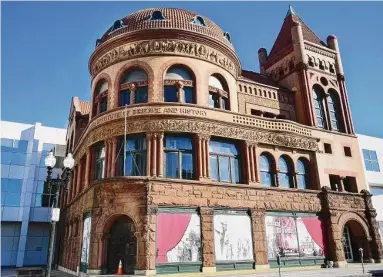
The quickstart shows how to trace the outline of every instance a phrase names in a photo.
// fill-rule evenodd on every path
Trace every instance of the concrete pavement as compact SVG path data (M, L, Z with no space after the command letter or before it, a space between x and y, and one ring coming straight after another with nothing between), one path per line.
M281 268L281 277L324 277L322 276L331 277L352 277L383 276L383 264L369 264L365 265L365 274L362 273L362 268L360 264L350 264L345 268L330 268L326 269L312 268ZM232 277L236 276L243 277L279 277L278 269L269 269L262 272L248 271L229 271L212 273L208 274L196 273L173 274L163 275L156 275L160 277L190 277L203 276ZM1 268L1 276L6 277L12 277L16 276L15 269ZM52 272L52 277L72 277L74 276L60 271L54 270ZM134 276L132 275L122 275L121 277Z

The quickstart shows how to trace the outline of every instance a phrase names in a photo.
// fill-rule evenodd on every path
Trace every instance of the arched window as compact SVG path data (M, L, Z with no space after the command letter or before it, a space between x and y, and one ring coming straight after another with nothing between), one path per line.
M225 31L224 36L230 43L231 41L231 37L229 33L227 31L226 33Z
M339 114L339 106L338 104L339 102L335 91L330 90L329 93L329 97L327 97L327 101L330 119L331 125L333 130L340 130Z
M199 25L206 26L204 19L200 16L197 15L197 17L196 15L192 21L192 23Z
M124 24L122 20L118 20L113 23L115 24L113 24L110 32L112 32L120 28L124 27Z
M167 71L165 75L164 82L164 102L181 102L193 104L195 103L194 80L194 76L190 70L183 66L179 65L171 66Z
M144 70L140 69L133 69L124 73L124 74L120 81L120 85L119 104L121 106L133 104L144 103L148 103L148 79L147 74Z
M261 185L266 186L274 186L274 177L272 165L272 160L271 156L265 153L260 156L260 169Z
M322 89L318 86L314 86L313 89L313 96L315 112L317 125L322 128L328 129L327 128L324 108L323 101L324 93Z
M297 162L297 188L300 189L306 189L309 187L308 180L308 163L306 159L300 158Z
M126 144L125 149L124 144L125 141L123 135L121 138L121 145L119 149L121 149L119 158L120 160L120 176L146 176L146 139L145 135L131 135L126 137ZM126 150L126 155L124 155L124 149ZM125 167L124 164L124 157L125 159ZM111 166L115 166L114 164Z
M94 116L107 110L108 87L108 83L107 81L103 79L104 80L100 80L96 86L96 88L94 96L93 115Z
M211 179L215 181L233 183L242 183L242 178L239 153L238 146L230 140L211 139L209 145L209 151L210 171Z
M209 107L222 109L226 110L230 110L229 103L229 92L228 87L226 82L221 75L215 74L214 74L209 77Z
M286 157L283 156L279 158L279 173L278 171L279 185L281 187L288 188L292 188L294 187L293 178L293 173L292 168L293 170L291 163Z
M157 10L153 11L153 12L149 20L151 21L154 20L164 20L166 19L163 15L161 11Z

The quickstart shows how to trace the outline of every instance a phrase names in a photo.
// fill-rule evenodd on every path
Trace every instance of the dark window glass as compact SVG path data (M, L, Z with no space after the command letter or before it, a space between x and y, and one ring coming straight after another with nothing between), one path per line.
M148 88L145 86L141 87L137 87L135 93L135 102L136 104L143 103L147 103L148 101Z
M209 107L215 108L219 108L219 97L216 93L212 92L209 92Z
M165 157L165 170L166 168L165 176L169 178L195 179L194 158L194 153L193 149L192 140L190 137L178 136L166 135L164 139Z
M376 152L376 151L364 149L362 151L366 170L369 171L381 172L380 171L380 170L378 158Z
M165 18L162 13L161 11L154 11L151 16L150 20L164 20Z
M100 102L100 113L107 111L107 98L106 96L102 98Z
M334 93L330 93L330 95L327 100L328 102L329 111L330 115L330 119L332 127L335 130L339 130L339 124L337 106L337 99Z
M96 147L96 155L95 174L95 178L96 180L103 179L104 177L105 159L105 147L103 144Z
M184 99L185 103L194 104L195 102L194 96L194 92L193 87L185 87L183 88L184 92Z
M198 16L196 16L193 21L193 23L204 26L206 26L205 23L204 19L202 17Z
M316 118L317 125L322 128L323 128L327 129L327 125L325 119L324 113L323 98L323 92L322 92L316 87L314 87L313 92L314 105Z
M127 90L122 90L120 93L120 106L130 105L131 104L130 101L131 93L129 89L125 89Z
M263 155L260 156L260 165L261 181L261 185L268 186L272 186L274 185L274 181L273 176L271 163L270 159L268 155L263 154Z
M137 135L135 136L128 136L126 140L127 145L126 146L126 151L125 172L125 176L146 176L146 137L143 135ZM124 160L123 149L123 145L124 141L122 138L121 142L121 146L122 150L120 156L121 174L124 169L123 164L124 166L123 158Z
M164 89L164 101L167 102L178 102L177 94L177 90L178 90L176 86L165 86Z
M301 159L298 159L297 164L297 187L300 189L307 189L308 187L308 181L307 183L308 178L307 173L307 169L306 162Z
M230 110L229 109L228 99L226 98L222 98L222 102L221 105L222 109L226 110Z
M210 140L209 146L210 158L210 173L212 180L223 182L236 183L242 182L242 178L240 168L240 161L239 152L236 144L231 142L215 139L217 140Z
M279 180L279 186L282 187L287 188L291 188L293 187L292 176L292 172L291 167L288 163L286 159L284 157L280 157L279 160L279 174L278 172Z

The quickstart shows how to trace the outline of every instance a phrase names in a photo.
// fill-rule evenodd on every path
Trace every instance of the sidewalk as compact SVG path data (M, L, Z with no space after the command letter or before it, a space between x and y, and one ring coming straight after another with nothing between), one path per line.
M362 273L362 268L360 264L351 264L344 268L319 269L317 268L281 268L281 277L324 277L322 276L331 277L363 277L372 276L374 277L383 276L383 264L369 264L365 265L365 274ZM174 274L160 275L156 275L159 277L190 277L203 276L232 277L236 276L243 277L279 277L278 270L274 268L264 271L266 272L242 271L232 271L218 272L209 274L195 273ZM1 270L1 276L8 277L16 276L16 270L11 268L2 269ZM56 270L53 270L51 276L54 277L74 277L74 276L64 272ZM135 276L133 275L123 275L120 277Z

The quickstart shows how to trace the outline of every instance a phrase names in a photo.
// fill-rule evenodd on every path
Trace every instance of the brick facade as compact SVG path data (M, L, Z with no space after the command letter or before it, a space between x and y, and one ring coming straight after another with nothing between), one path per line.
M144 35L139 32L131 33L125 28L119 37L105 35L91 57L89 66L92 77L92 104L96 88L102 79L108 82L106 113L97 114L91 103L87 127L76 133L76 120L70 122L68 138L75 137L75 145L71 145L76 163L69 190L62 198L63 217L59 229L59 265L75 273L85 263L87 268L80 274L93 275L111 273L107 263L111 256L111 246L116 222L123 217L129 229L124 252L134 256L134 273L148 275L158 273L167 265L158 265L158 217L162 210L177 211L193 210L200 217L201 261L193 265L175 264L171 270L189 266L186 270L208 272L217 270L223 263L217 260L214 218L217 211L239 211L250 217L252 248L251 268L267 267L276 261L268 258L266 217L272 213L309 214L318 218L323 225L326 259L340 266L345 265L344 232L346 226L352 234L354 247L363 247L366 260L380 262L383 255L375 211L371 203L371 196L367 191L357 141L353 131L343 78L329 72L331 63L340 63L338 48L325 50L304 40L298 25L288 31L299 41L291 40L293 44L268 59L261 69L266 75L246 71L242 77L238 58L230 45L221 43L221 38L200 33L191 40L189 27L167 33L149 28ZM192 139L195 179L187 180L166 178L166 164L164 138L168 134L186 134ZM228 139L238 145L240 161L239 174L243 176L238 184L214 181L211 175L210 152L210 141L217 138ZM323 78L327 80L326 88L337 91L341 107L339 119L345 128L339 131L331 128L327 130L317 127L311 89L315 85L324 83ZM182 103L183 98L175 103L164 103L164 78L168 69L174 65L182 65L193 73L194 104ZM145 173L140 176L121 176L121 138L125 133L130 135L139 134L145 137ZM119 108L121 74L133 68L142 69L147 75L148 101ZM230 110L209 107L210 76L220 76L227 85L226 91L220 89L216 91L220 97L227 97ZM270 176L274 185L268 188L262 185L262 171L260 158L261 154L267 154L271 162ZM95 180L97 145L105 145L104 178ZM308 56L325 55L330 64L321 71L308 65ZM289 162L290 188L282 188L280 161L281 156ZM307 163L308 180L305 189L298 188L299 164L302 159ZM83 219L88 212L91 216L90 236L83 232ZM162 9L170 21L178 9ZM351 149L351 157L344 154L344 145ZM324 143L331 144L332 152L326 153ZM85 240L89 240L89 249L82 253ZM335 176L339 180L335 189L331 179ZM253 109L260 113L254 116ZM189 13L182 10L182 16ZM71 113L79 112L72 108Z

